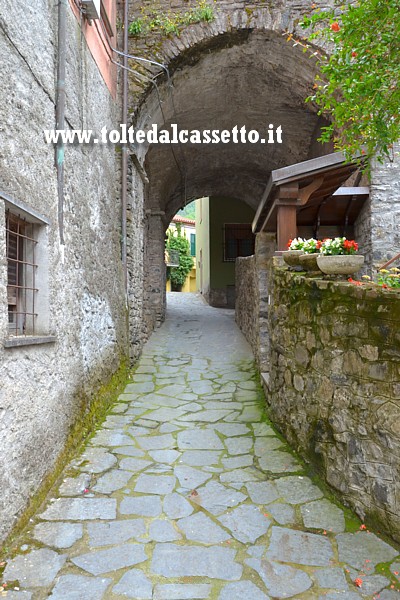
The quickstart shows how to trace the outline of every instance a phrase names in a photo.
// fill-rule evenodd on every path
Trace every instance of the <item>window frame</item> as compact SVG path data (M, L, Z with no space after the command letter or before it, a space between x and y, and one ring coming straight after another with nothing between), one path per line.
M51 224L49 219L21 201L13 199L6 193L0 191L0 199L4 213L4 222L5 238L4 242L5 260L6 297L7 305L7 322L9 318L9 286L21 290L19 280L9 285L9 269L10 259L8 249L10 231L6 232L9 221L19 221L31 230L29 237L34 247L33 256L29 256L29 252L24 257L11 258L11 262L19 261L20 268L31 268L31 274L25 272L25 282L32 284L24 287L30 291L31 295L28 301L32 307L31 311L24 310L26 314L34 313L32 331L27 330L23 331L17 317L16 328L8 326L8 335L4 342L4 347L9 348L34 344L50 343L56 341L56 337L49 334L49 298L48 265L48 228ZM17 242L27 250L26 244L29 240L17 235ZM23 301L17 296L16 301L17 313L25 314L23 310L19 310L18 302ZM11 231L11 236L16 232Z
M38 243L35 233L35 226L25 218L15 214L7 207L5 211L6 223L6 250L7 272L7 294L9 335L35 335L36 311L35 305L36 295L36 273L38 266L35 256L35 250Z
M222 259L224 263L234 263L237 258L250 256L254 254L255 248L255 236L249 223L224 223L223 228L223 255ZM240 247L242 241L251 241L251 253L242 254ZM249 236L247 237L228 237L226 233L235 231L238 232L242 231ZM236 247L232 257L228 247L228 246L228 241L232 241L236 242Z
M190 237L189 241L190 245L190 255L193 257L197 256L196 255L196 233L194 232L190 232ZM193 251L194 249L194 253Z

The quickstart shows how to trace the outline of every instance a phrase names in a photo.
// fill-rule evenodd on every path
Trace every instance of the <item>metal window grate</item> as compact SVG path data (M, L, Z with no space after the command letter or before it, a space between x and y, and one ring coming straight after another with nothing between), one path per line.
M224 234L223 241L223 262L234 262L237 257L244 257L254 254L255 238L250 224L225 224L223 234Z
M37 243L33 224L7 210L6 215L6 246L7 268L7 285L9 330L12 335L33 335L35 331L35 320L37 316L35 311L36 279L37 266L35 259L35 251Z

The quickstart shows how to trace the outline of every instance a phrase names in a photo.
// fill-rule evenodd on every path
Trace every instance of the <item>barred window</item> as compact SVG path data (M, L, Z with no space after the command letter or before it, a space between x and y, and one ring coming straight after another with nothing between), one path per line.
M237 257L251 256L254 252L255 242L255 237L252 231L250 224L224 224L224 234L223 257L224 262L234 262Z
M12 198L4 192L0 192L0 204L3 204L5 212L5 246L6 270L4 274L6 278L8 323L9 335L4 341L4 347L9 348L34 344L52 343L57 339L49 333L49 319L50 313L48 268L49 264L48 245L48 232L49 220L23 202Z
M6 240L8 313L9 328L12 335L35 335L36 308L35 303L37 290L36 285L36 278L37 264L35 259L37 242L35 238L34 225L6 210Z

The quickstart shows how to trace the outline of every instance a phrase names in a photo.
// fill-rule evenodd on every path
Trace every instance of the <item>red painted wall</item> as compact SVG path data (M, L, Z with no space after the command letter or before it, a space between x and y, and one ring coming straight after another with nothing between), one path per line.
M81 16L78 6L78 0L69 0L71 8L82 28L88 47L113 98L116 99L117 83L117 67L110 61L117 58L111 51L109 44L114 47L117 47L116 30L116 0L102 0L103 9L107 15L112 31L112 35L107 34L105 23L97 20L93 20L91 26L86 18Z

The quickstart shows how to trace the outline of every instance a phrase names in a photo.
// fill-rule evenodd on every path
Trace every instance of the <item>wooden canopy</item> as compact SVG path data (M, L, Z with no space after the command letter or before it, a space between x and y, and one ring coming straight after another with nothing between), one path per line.
M346 162L343 153L334 153L325 156L292 165L272 172L254 219L252 227L254 233L265 231L277 232L278 250L284 250L288 240L297 236L299 227L312 227L315 232L321 225L340 226L345 230L350 225L354 224L363 204L368 197L370 190L366 187L340 187L358 168L357 162Z

